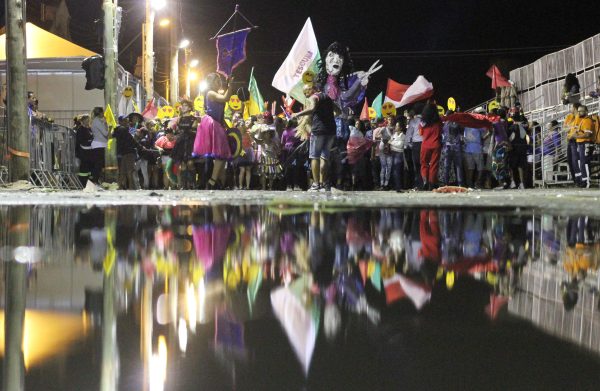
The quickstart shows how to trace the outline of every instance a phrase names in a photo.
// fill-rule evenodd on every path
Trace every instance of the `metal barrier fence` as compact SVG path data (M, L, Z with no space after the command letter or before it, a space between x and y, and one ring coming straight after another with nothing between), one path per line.
M33 185L44 187L49 187L55 189L82 189L81 184L76 175L75 140L75 131L72 129L42 120L31 118L31 123L30 180Z
M600 74L600 33L575 45L547 55L530 64L510 71L510 79L514 81L519 92L519 99L523 108L527 112L561 104L562 91L564 80L567 74L572 73L576 74L580 85L580 94L582 98L597 88L596 83Z

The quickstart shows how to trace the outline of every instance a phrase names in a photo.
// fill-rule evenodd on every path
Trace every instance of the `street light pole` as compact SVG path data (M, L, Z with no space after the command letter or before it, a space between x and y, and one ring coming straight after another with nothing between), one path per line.
M178 46L179 40L178 36L179 32L177 26L179 24L174 22L178 20L176 14L180 7L179 0L173 0L172 13L172 26L170 30L170 80L170 97L171 103L173 106L179 97L179 50Z
M104 24L104 54L105 70L104 77L105 81L104 92L105 106L110 105L114 113L117 107L117 68L118 40L116 35L117 3L118 0L103 0Z
M151 100L154 94L154 62L153 39L155 12L151 4L151 0L146 0L146 19L143 28L143 70L144 86L146 93L146 99L147 101Z

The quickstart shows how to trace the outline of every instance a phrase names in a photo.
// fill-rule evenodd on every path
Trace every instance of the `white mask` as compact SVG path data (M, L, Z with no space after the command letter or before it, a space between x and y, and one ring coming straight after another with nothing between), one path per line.
M327 74L333 76L338 76L342 69L344 62L344 58L338 54L333 52L328 52L325 61Z

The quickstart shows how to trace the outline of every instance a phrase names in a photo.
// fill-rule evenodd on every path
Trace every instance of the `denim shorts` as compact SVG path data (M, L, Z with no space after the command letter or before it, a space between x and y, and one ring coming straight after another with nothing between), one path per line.
M477 169L477 171L481 171L483 169L483 165L482 154L480 153L470 153L466 152L464 156L467 169L472 170Z
M324 160L329 160L330 155L330 151L332 147L335 140L335 135L316 135L312 134L310 138L309 155L309 159L316 159L320 158Z

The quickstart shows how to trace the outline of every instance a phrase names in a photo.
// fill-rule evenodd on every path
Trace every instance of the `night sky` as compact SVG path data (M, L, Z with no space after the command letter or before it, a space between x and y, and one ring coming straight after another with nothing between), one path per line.
M384 66L371 80L367 96L371 99L385 88L388 76L404 84L411 84L420 73L434 84L438 101L444 102L452 95L463 109L469 108L493 96L489 80L484 74L492 63L496 63L507 77L510 70L529 63L546 54L571 45L600 32L600 8L591 1L497 1L463 0L459 2L423 0L383 1L313 0L291 1L257 0L181 0L181 28L185 36L193 40L193 56L201 59L203 73L215 70L216 48L210 39L233 12L235 4L239 3L245 16L261 28L250 33L247 44L248 60L235 71L236 79L246 82L252 65L264 99L279 99L280 94L270 86L273 76L291 48L307 17L311 17L321 51L336 39L350 48L357 70L366 70L375 59L381 59ZM68 4L72 15L72 34L75 41L93 50L101 50L95 31L93 20L101 14L101 0L69 0ZM125 13L119 46L124 48L141 30L144 0L120 0ZM166 54L166 32L157 29L155 45L159 62L156 89L161 92L160 80L165 78L165 60L159 56ZM120 55L120 62L132 72L135 59L141 52L141 38ZM30 0L28 8L36 7L36 1Z

